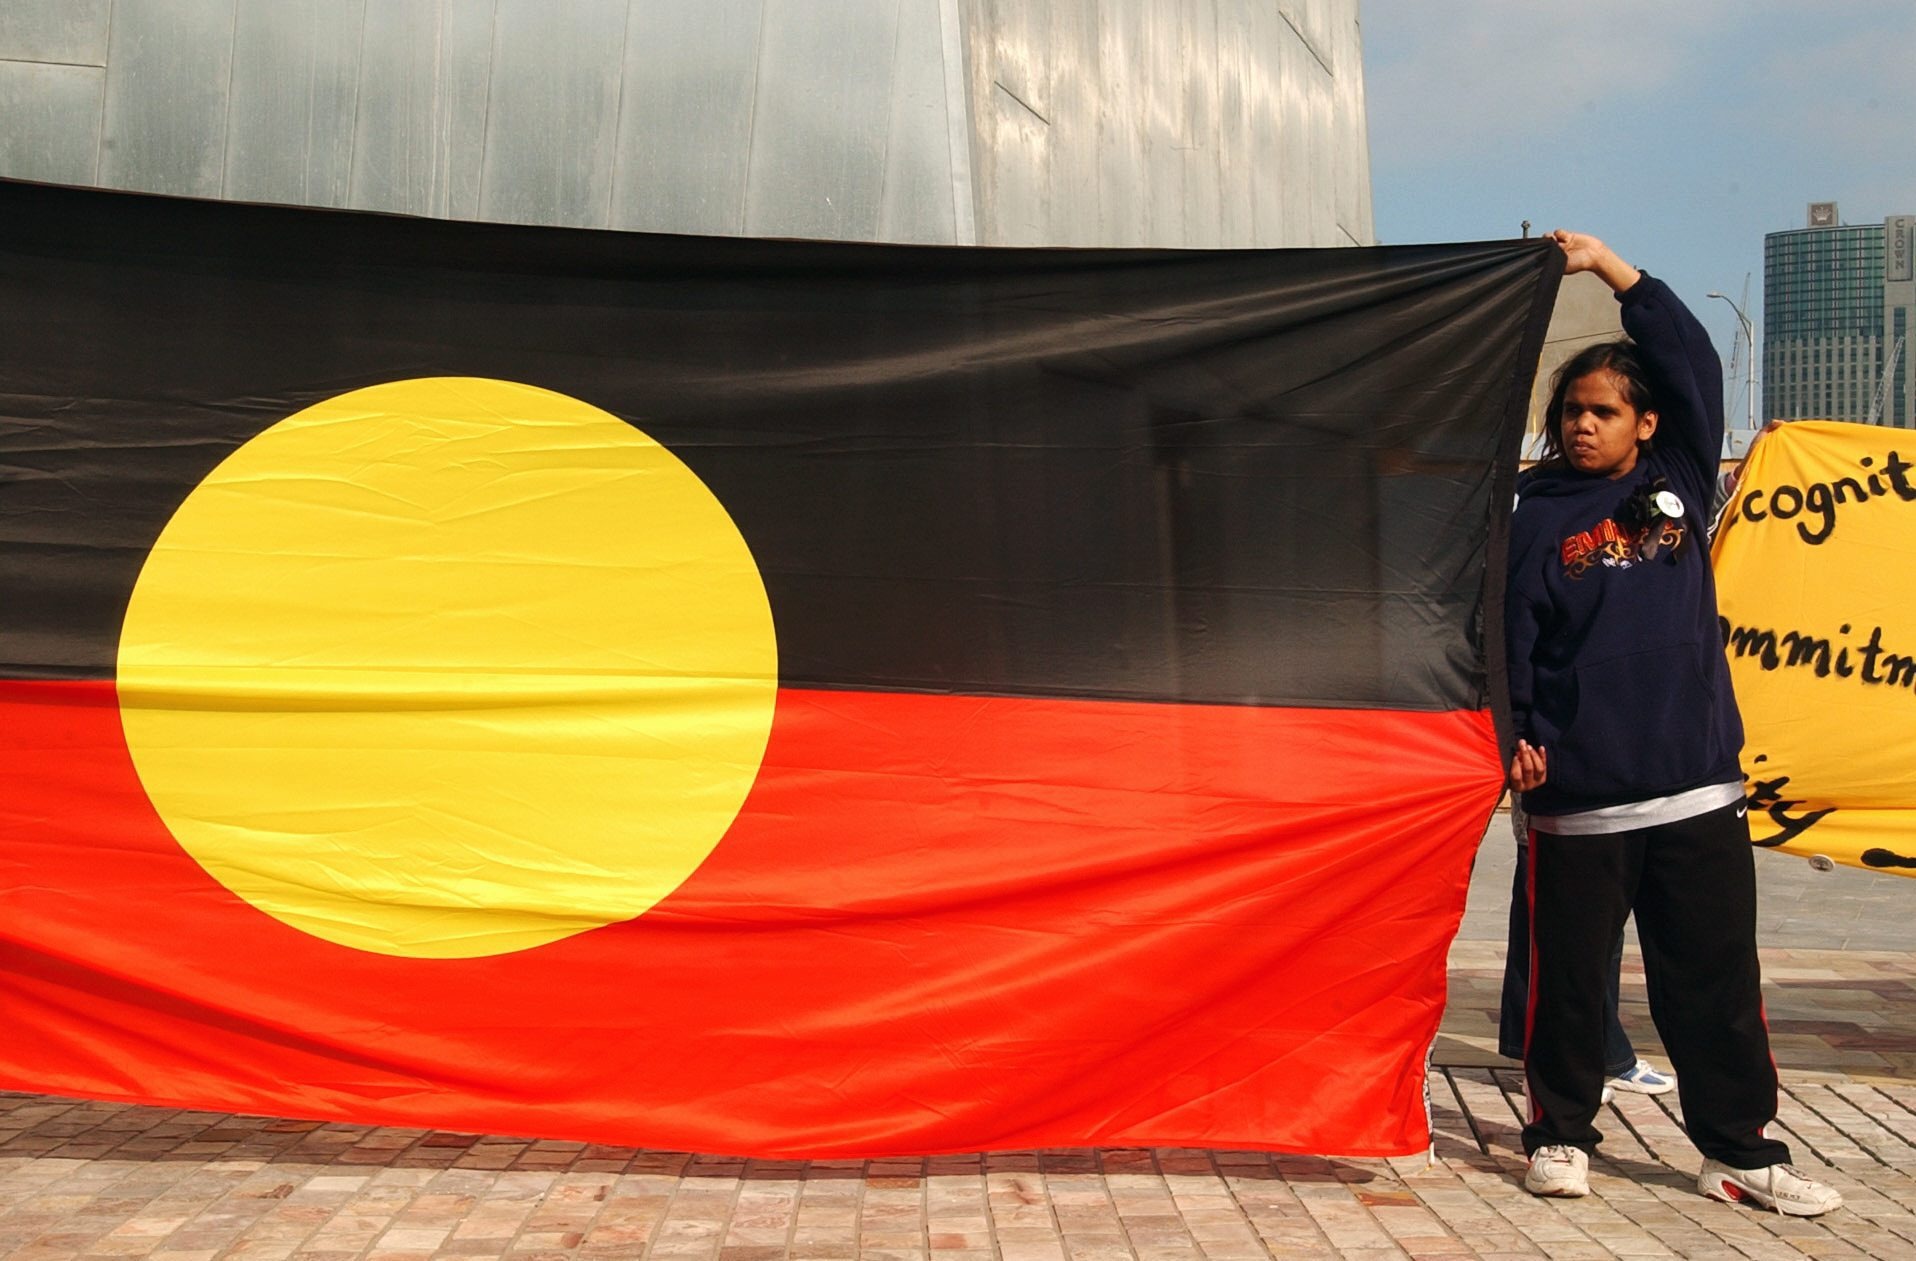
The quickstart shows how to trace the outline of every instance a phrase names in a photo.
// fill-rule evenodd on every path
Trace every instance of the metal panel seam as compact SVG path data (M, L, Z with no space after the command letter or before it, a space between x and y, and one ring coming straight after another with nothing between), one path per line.
M237 36L241 13L240 4L235 0L232 10L233 18L228 34L228 69L220 117L222 133L220 151L219 195L223 198L228 196L228 180L231 167L231 155L232 131L230 123L238 43Z
M115 0L108 0L105 19L106 23L105 41L103 55L103 76L100 97L98 128L92 154L92 183L97 186L100 182L102 159L105 147L107 110L109 90L106 67L112 60Z
M613 131L609 147L609 167L603 225L609 228L615 226L616 195L619 183L620 142L623 130L624 87L629 73L629 55L632 0L628 0L622 25L621 48L618 61L619 73L613 112Z
M0 57L0 64L11 64L40 65L92 69L105 69L105 61L99 63L49 60L28 58L12 58Z
M747 139L743 165L744 178L738 203L736 224L732 232L745 236L753 197L753 184L754 158L758 143L757 114L764 60L766 17L762 4L755 39L756 50L753 61L752 94L746 126Z

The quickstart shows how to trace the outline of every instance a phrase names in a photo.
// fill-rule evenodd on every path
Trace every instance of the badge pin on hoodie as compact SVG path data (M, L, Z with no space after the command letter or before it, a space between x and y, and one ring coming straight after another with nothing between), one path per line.
M1639 548L1640 554L1645 561L1654 559L1662 544L1662 519L1677 520L1683 517L1685 509L1681 498L1673 492L1666 489L1655 492L1649 499L1652 510L1651 519Z

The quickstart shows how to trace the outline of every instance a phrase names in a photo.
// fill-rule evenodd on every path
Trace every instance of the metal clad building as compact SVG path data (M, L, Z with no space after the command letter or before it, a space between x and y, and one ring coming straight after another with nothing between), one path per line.
M1811 206L1808 227L1765 235L1764 310L1764 412L1767 417L1782 419L1815 418L1875 422L1902 428L1916 426L1916 270L1911 256L1916 244L1916 216L1893 215L1880 224L1842 225L1832 202Z
M516 222L674 232L967 244L1159 246L1322 246L1373 242L1357 0L588 0L6 0L0 7L0 176L158 192Z

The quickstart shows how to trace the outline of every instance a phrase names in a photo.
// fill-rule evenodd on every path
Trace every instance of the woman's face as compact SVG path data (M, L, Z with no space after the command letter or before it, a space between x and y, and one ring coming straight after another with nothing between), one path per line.
M1624 382L1613 370L1602 369L1574 379L1566 390L1559 422L1564 455L1572 467L1582 472L1614 479L1630 473L1638 460L1638 442L1649 439L1657 427L1656 411L1640 412L1629 402L1623 390Z

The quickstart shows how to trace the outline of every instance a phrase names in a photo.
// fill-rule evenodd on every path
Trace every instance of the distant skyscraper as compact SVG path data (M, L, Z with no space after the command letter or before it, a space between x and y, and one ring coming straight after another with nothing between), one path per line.
M1880 224L1841 225L1835 202L1810 205L1807 228L1766 234L1764 273L1764 417L1780 419L1813 418L1876 422L1897 427L1916 427L1916 272L1912 268L1916 215L1892 216Z

